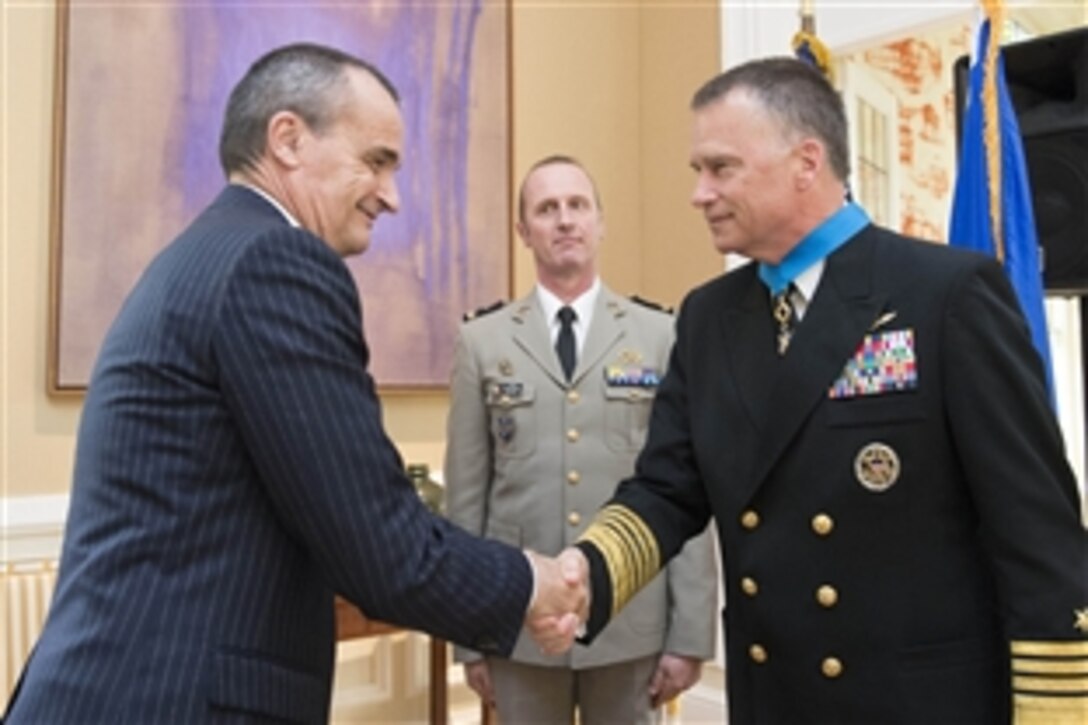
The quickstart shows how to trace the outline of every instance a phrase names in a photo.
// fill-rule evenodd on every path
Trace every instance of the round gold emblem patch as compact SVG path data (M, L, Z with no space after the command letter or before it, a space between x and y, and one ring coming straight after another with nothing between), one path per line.
M872 442L863 447L858 453L854 461L854 472L859 483L867 490L878 493L885 492L897 482L901 469L899 457L893 448L883 442Z

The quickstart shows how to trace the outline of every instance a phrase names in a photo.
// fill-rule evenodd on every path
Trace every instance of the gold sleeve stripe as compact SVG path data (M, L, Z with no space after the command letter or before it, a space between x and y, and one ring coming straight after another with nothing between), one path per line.
M1017 725L1084 725L1088 720L1088 698L1036 696L1013 694L1014 712L1013 722Z
M1043 659L1013 658L1012 663L1012 668L1015 674L1044 674L1067 675L1088 675L1088 660L1082 659L1059 660Z
M613 588L612 615L616 614L660 569L660 554L656 539L647 525L636 513L624 506L613 504L603 508L581 538L595 545L604 559Z
M613 524L622 531L623 540L628 547L635 547L627 553L632 557L633 569L633 580L639 582L647 582L656 570L656 564L649 561L651 553L641 547L643 535L649 533L643 522L627 510L616 511L617 516Z
M629 570L622 571L613 601L613 615L656 573L658 560L656 542L645 523L630 510L619 506L613 506L604 511L603 523L616 533L623 549L624 559L629 565Z
M1088 641L1012 641L1011 646L1011 652L1013 656L1046 657L1088 657Z
M1013 676L1013 690L1018 691L1025 691L1037 693L1055 693L1078 694L1088 697L1088 678L1079 677L1073 678Z

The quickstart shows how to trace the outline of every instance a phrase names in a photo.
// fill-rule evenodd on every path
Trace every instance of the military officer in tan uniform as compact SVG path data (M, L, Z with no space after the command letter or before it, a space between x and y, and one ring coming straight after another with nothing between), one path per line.
M482 311L462 327L452 379L445 473L449 517L469 530L547 554L557 554L577 539L599 506L612 495L617 481L630 474L646 433L650 408L673 341L672 317L661 309L620 297L599 282L596 255L605 227L594 183L580 163L570 157L549 157L534 165L522 183L517 230L536 262L538 285L528 296L504 307ZM698 681L702 661L713 656L716 617L716 572L709 532L702 534L627 607L589 647L578 645L566 655L546 656L524 632L510 660L487 658L467 650L456 651L458 660L466 663L466 680L485 701L495 703L501 723L549 722L569 723L576 708L582 724L656 722L659 706Z

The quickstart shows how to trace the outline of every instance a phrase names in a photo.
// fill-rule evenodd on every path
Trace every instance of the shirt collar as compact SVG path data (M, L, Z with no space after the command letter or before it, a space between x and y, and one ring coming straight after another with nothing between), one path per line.
M793 279L793 283L802 297L805 304L812 300L823 273L826 264L825 260L821 259L799 274Z
M595 277L594 281L590 288L583 293L569 304L574 310L577 315L575 325L587 329L592 318L593 312L601 286L599 277ZM537 298L545 317L549 325L557 325L557 312L564 304L555 294L538 283L536 289Z
M301 228L301 225L295 217L275 198L267 192L256 186L242 182L232 182L237 185L249 189L263 198L273 206L285 219L291 226Z

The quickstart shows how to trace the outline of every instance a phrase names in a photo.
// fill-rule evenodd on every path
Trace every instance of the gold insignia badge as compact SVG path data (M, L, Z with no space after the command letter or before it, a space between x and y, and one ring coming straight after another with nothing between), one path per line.
M893 448L882 442L872 442L863 447L858 453L854 461L854 472L859 483L868 490L877 493L885 492L897 482L901 469L899 457Z
M1088 607L1078 610L1074 610L1075 619L1074 628L1083 633L1088 634Z
M498 367L500 374L505 376L509 376L513 374L514 370L512 362L508 359L503 359L499 362Z
M869 329L873 331L885 325L893 320L897 317L897 311L889 311L879 316L872 324Z
M620 363L624 365L630 365L639 364L642 360L642 355L638 352L630 349L626 349L621 351L618 357Z

